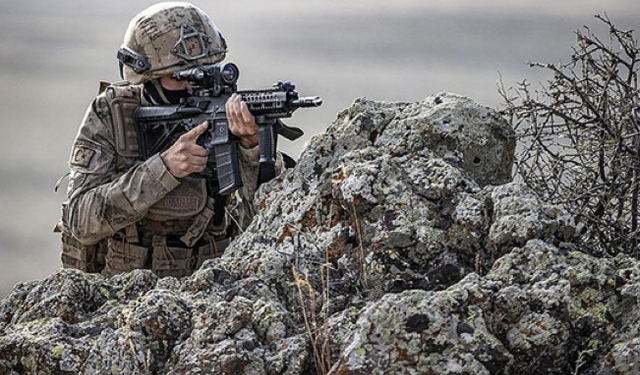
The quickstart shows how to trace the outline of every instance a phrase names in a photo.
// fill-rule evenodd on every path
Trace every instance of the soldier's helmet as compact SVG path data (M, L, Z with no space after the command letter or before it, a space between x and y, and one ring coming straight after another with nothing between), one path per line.
M187 2L164 2L152 6L144 10L132 19L126 32L123 45L118 51L117 56L120 63L122 77L134 84L145 82L184 69L207 63L215 63L221 61L225 58L227 50L227 44L222 34L213 21L206 13L197 7Z

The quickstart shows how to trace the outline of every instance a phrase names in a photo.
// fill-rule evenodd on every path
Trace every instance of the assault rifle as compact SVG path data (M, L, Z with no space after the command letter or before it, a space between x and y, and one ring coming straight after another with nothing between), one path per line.
M292 82L278 82L270 88L255 90L237 90L238 68L233 62L204 65L173 73L173 79L188 81L194 88L194 95L184 99L178 105L148 106L139 107L134 113L137 129L140 156L145 160L151 156L166 149L181 135L189 131L205 121L209 121L209 129L197 139L197 143L211 151L205 171L195 176L207 178L210 194L227 195L243 185L239 169L238 152L238 139L229 130L225 107L225 103L234 92L242 97L259 126L260 181L265 182L275 177L276 148L278 134L293 141L303 135L302 129L286 126L279 119L289 117L299 108L320 106L323 102L320 97L299 97Z

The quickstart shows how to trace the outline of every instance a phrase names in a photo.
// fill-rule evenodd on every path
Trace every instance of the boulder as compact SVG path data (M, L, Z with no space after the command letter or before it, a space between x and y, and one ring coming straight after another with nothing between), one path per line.
M583 254L572 243L576 232L572 218L561 209L545 203L520 183L511 181L515 143L514 132L496 112L461 96L444 92L415 103L383 103L361 98L341 113L325 133L313 137L296 166L259 190L255 201L260 210L247 230L233 241L222 257L208 261L189 278L158 278L146 269L109 278L62 269L44 280L19 284L0 304L0 373L15 374L139 373L180 374L526 374L630 374L638 373L640 262L629 258L599 259Z

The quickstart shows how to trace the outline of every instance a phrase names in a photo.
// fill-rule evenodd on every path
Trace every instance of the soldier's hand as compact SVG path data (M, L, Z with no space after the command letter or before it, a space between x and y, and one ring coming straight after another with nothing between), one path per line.
M243 101L241 96L237 94L233 94L226 103L225 108L229 124L229 128L230 132L238 137L243 148L252 148L259 144L258 126L253 115L249 111L247 104Z
M208 159L209 151L196 143L198 137L206 131L208 127L208 122L206 121L184 134L168 149L160 154L163 161L172 175L177 178L185 177L192 173L202 172L205 168Z

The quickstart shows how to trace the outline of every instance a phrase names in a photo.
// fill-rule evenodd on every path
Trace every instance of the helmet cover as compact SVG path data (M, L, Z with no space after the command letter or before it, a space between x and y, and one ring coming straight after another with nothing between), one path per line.
M140 83L171 74L176 71L204 64L222 61L226 57L227 47L226 42L222 34L208 15L196 6L186 2L164 2L152 6L144 10L132 19L125 34L124 43L118 52L117 56L120 61L123 78L134 84Z

